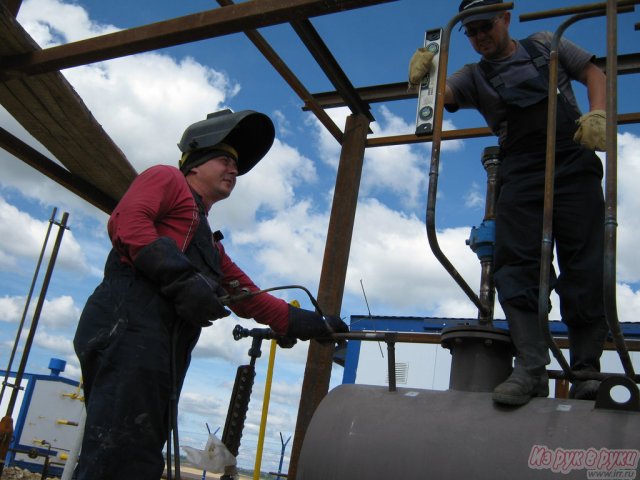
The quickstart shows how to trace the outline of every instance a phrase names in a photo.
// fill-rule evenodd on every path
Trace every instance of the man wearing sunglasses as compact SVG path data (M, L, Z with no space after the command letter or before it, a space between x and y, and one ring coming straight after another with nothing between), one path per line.
M466 65L446 79L445 107L450 113L462 108L476 108L499 139L502 157L499 175L494 262L494 277L500 303L506 315L512 340L517 352L511 376L494 390L493 398L498 404L523 405L534 396L548 396L548 349L538 321L538 301L544 189L550 45L552 36L551 32L540 32L520 41L512 39L509 33L511 14L507 11L470 14L462 20L464 31L475 51L482 56L478 63ZM568 328L571 369L599 372L599 361L608 330L604 315L602 285L603 266L604 204L601 182L603 166L594 151L605 149L605 75L593 62L594 56L564 38L558 48L559 65L557 97L555 189L553 219L553 232L560 274L556 277L552 266L550 285L559 294L561 315ZM418 84L431 67L434 54L419 48L410 61L409 84ZM600 382L590 380L572 383L570 397L578 399L594 399ZM584 115L580 113L571 85L573 79L587 86L589 112ZM502 0L463 0L458 11L502 3Z

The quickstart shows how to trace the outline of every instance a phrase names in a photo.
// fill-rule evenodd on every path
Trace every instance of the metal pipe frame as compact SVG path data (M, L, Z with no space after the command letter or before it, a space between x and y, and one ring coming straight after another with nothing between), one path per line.
M20 363L15 378L15 385L9 400L6 412L6 416L11 417L14 408L16 404L21 382L23 377L27 362L33 342L46 296L65 230L68 228L67 225L69 214L64 211L60 224L56 223L59 228L45 274L36 306L34 312L28 335L25 342Z
M460 274L442 251L438 243L435 221L435 209L436 205L440 150L442 139L442 130L447 68L451 31L458 21L463 19L467 16L484 12L503 11L513 8L513 2L481 7L459 13L452 18L443 30L440 46L440 62L438 70L434 119L432 138L432 146L426 214L426 227L429 244L434 255L477 308L481 316L486 316L488 312L477 295Z
M488 258L484 257L480 258L481 270L481 279L479 297L481 302L485 307L486 311L484 315L479 313L479 323L483 325L492 325L494 315L495 293L495 283L493 277L493 256ZM487 174L487 182L484 221L495 221L496 215L496 207L499 188L498 183L498 173L500 165L500 158L483 159L483 166Z
M393 0L263 0L259 2L253 1L189 15L108 34L28 53L4 57L0 65L0 74L7 78L18 75L29 75L59 70L134 54L169 47L244 31L341 11L388 2Z
M365 101L373 103L411 99L417 98L417 91L408 90L406 82L393 83L364 87L360 87L355 89L358 95ZM640 73L640 53L633 54L624 54L618 56L618 75L633 74ZM311 94L318 104L325 108L332 108L346 105L338 92L334 91L330 91ZM606 57L598 57L593 62L600 68L604 70L606 67ZM305 106L302 110L310 110Z
M343 145L323 264L318 296L324 309L331 313L340 312L364 152L366 148L372 147L427 142L433 142L430 174L427 230L429 239L439 260L445 265L449 262L439 248L435 234L435 204L440 146L442 140L473 138L493 135L487 127L442 132L443 99L446 76L447 54L441 57L436 107L436 120L433 136L403 135L366 139L371 115L368 102L408 99L417 95L406 91L406 83L354 89L330 54L307 18L392 1L387 0L265 0L234 5L230 0L217 0L224 8L208 11L26 54L2 58L0 65L0 80L16 76L37 74L234 33L244 32L305 103L305 109L311 110L337 141ZM287 22L298 24L297 32L338 91L331 98L310 94L255 29ZM331 350L311 341L307 362L289 474L294 479L302 441L311 417L321 399L326 395L331 367ZM24 148L20 159L30 158L39 170L58 181L65 179L77 190L77 179L63 169L56 170L57 164ZM337 101L347 104L356 114L348 118L344 135L323 110ZM619 73L637 73L640 69L640 54L618 57L619 64L624 66ZM481 301L453 268L450 272L476 305ZM618 115L618 124L640 122L640 113ZM446 31L447 52L453 25L468 13L464 12L451 19ZM484 7L473 12L507 10L512 8L512 2L498 6ZM108 198L91 203L106 211L110 211ZM22 0L7 0L6 5L16 11ZM621 0L618 4L638 4L638 0ZM407 335L421 335L398 333L395 338L400 342ZM432 336L436 341L426 343L440 343L439 336ZM636 343L630 341L630 346L634 350ZM350 340L356 334L346 334ZM527 20L534 20L533 13ZM374 341L386 341L383 337Z
M568 379L575 380L577 372L572 371L562 352L555 343L549 331L548 322L551 261L553 249L553 216L557 98L556 92L558 81L558 48L562 36L568 27L581 20L607 14L607 69L610 73L607 77L607 156L605 232L604 291L605 315L624 369L629 378L635 378L633 367L620 327L615 306L615 228L617 224L615 215L616 205L617 131L616 127L617 87L616 45L617 31L616 15L620 11L629 11L627 6L616 4L614 0L609 0L609 4L603 9L602 4L596 4L590 11L584 7L579 9L580 13L564 21L554 33L551 45L549 67L548 108L544 203L538 308L538 317L541 329L554 356Z
M606 9L607 29L607 69L612 73L607 78L607 100L606 149L605 209L604 294L605 316L615 343L624 370L629 378L634 379L635 375L634 369L619 323L616 301L616 250L617 228L617 131L615 119L617 115L617 10L615 0L608 0Z
M585 13L590 14L597 10L601 10L605 11L610 3L609 0L605 2L596 3L577 6L567 7L520 15L519 19L523 22L544 19L561 16ZM620 8L640 4L640 0L614 0L614 5ZM632 10L624 10L628 12Z
M251 29L243 31L246 35L281 76L305 104L305 108L312 111L331 135L341 144L343 139L343 133L325 111L323 107L319 103L294 74L261 34L256 30ZM232 0L216 0L222 6L228 6L233 5Z
M35 286L42 262L43 258L45 254L49 238L57 213L57 207L54 207L48 224L43 243L36 265L35 270L25 302L25 304L21 318L19 323L14 342L7 366L5 371L5 375L0 392L0 404L4 396L5 388L8 384L8 379L13 366L13 362L22 333L24 324L29 308Z
M356 90L322 39L309 20L304 19L291 22L292 26L309 51L318 63L347 105L353 114L364 114L370 121L374 121L369 105L361 99Z
M356 210L369 122L368 118L362 114L355 114L347 117L343 142L335 185L335 190L328 228L317 299L325 314L339 314L341 308ZM303 440L312 417L317 407L328 391L332 365L333 346L310 341L304 377L288 474L290 478L295 478Z
M441 344L441 337L440 333L419 332L394 332L394 342L402 343ZM362 331L355 331L347 333L334 334L332 338L337 341L346 340L385 342L385 335L390 332L382 331L370 331L364 330ZM630 351L640 351L640 339L631 339L627 341L629 342ZM565 349L569 347L568 337L557 337L555 340L559 347ZM617 346L608 340L605 344L605 350L614 350Z

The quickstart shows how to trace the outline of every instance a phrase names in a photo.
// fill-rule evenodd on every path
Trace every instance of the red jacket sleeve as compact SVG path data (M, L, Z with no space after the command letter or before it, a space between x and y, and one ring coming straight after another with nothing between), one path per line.
M268 293L263 293L236 303L230 306L231 310L237 315L243 318L252 318L260 323L268 325L277 333L282 335L286 333L289 322L288 316L289 308L288 304L283 300L273 296ZM252 292L260 290L253 282L231 259L226 253L222 244L218 241L217 246L220 252L223 276L222 284L226 289L229 284L234 284L238 285L236 291L246 289ZM233 290L228 293L233 294Z

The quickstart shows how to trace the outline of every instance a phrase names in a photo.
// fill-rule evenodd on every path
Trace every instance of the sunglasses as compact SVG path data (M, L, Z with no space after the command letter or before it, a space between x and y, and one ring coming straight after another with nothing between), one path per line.
M483 22L476 27L465 27L464 34L468 37L474 37L478 35L478 33L483 33L485 34L491 31L498 19L498 16L490 21Z

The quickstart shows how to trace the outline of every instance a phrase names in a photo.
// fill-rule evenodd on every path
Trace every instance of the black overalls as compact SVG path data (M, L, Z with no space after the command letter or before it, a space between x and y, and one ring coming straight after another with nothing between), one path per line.
M507 113L507 135L502 148L504 157L499 172L500 191L497 204L496 243L494 262L494 276L500 302L527 311L538 311L538 300L542 230L548 94L548 64L528 39L520 42L528 52L538 72L538 76L509 88L500 82L500 74L484 61L479 64L485 76L506 103ZM560 309L563 321L575 326L604 322L603 299L603 282L604 203L601 185L602 164L596 155L573 141L578 114L560 92L558 96L555 182L553 220L553 232L560 274L557 279L552 267L550 287L556 289L561 301Z
M176 392L178 396L190 361L191 353L199 337L201 328L178 317L170 300L159 293L159 286L120 261L118 252L112 250L106 262L104 280L90 297L82 313L74 344L82 368L87 415L85 432L77 472L77 480L159 480L164 468L163 447L167 439L170 426L169 409L173 383L171 370L172 358L175 363ZM203 273L219 283L221 276L220 261L217 248L212 248L213 237L200 199L194 194L200 210L199 226L186 252L190 260Z

